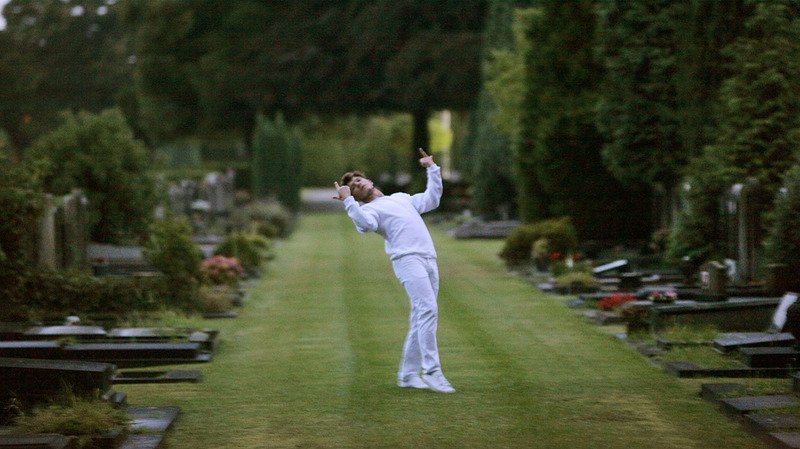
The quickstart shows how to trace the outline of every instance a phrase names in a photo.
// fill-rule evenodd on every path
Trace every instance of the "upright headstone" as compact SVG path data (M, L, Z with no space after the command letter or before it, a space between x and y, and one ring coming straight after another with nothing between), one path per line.
M63 239L61 243L63 250L63 267L80 267L86 264L88 248L88 200L80 190L73 190L73 192L63 198Z
M726 244L728 256L733 262L735 268L732 282L739 284L747 283L756 279L762 271L760 264L761 258L761 247L762 233L760 224L764 192L759 183L754 179L750 179L743 183L735 184L726 195L724 202L723 215L726 228Z
M697 299L708 301L722 301L727 299L727 280L728 276L726 267L718 262L713 261L706 264L701 268L700 275L700 294Z
M54 203L52 196L48 194L44 199L44 205L39 225L37 261L40 267L55 270L60 268L60 259L58 254L57 245L58 234L57 231L57 208Z

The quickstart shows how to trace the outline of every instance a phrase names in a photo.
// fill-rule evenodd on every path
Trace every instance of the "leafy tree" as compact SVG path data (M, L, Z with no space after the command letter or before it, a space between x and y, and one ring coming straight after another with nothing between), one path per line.
M720 92L721 118L716 142L708 146L688 171L691 188L686 196L691 207L679 217L669 250L672 257L679 258L691 253L701 258L723 253L716 231L721 221L718 205L721 195L735 183L754 178L768 194L773 195L777 192L784 175L795 161L800 141L800 29L800 2L791 0L755 2L754 14L746 21L746 33L734 41L725 51L732 61L730 69L733 75L724 81ZM767 200L763 206L766 211L771 207Z
M127 59L125 35L117 20L118 5L114 1L100 0L75 0L67 2L58 0L11 0L3 9L7 24L6 30L0 31L0 57L4 69L0 69L0 81L8 81L0 95L0 126L6 129L17 151L18 158L31 141L57 124L59 120L58 115L62 110L84 110L96 112L115 106L120 93L130 80L130 68Z
M97 114L86 112L75 113L68 112L62 113L62 125L37 139L29 150L30 158L45 158L50 161L52 169L43 180L46 191L55 194L65 194L76 188L83 189L89 201L89 220L91 228L90 237L97 242L116 243L146 235L158 199L154 182L149 172L148 152L142 142L136 139L119 109L110 109Z
M348 112L401 111L414 114L416 146L427 146L427 112L442 107L466 108L472 101L479 82L478 56L484 0L382 1L351 0L347 2L268 2L249 0L226 3L209 0L164 0L156 1L132 0L126 3L125 22L136 28L135 47L138 60L136 68L140 119L154 140L211 129L241 132L247 140L252 136L257 113L269 115L282 111L289 121L307 112L344 113Z

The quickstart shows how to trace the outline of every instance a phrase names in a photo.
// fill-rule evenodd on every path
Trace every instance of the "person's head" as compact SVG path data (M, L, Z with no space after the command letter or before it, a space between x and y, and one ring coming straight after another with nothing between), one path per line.
M364 174L358 171L352 171L344 174L341 178L340 185L350 187L352 196L358 201L364 202L369 199L374 192L375 188L371 180L365 177Z

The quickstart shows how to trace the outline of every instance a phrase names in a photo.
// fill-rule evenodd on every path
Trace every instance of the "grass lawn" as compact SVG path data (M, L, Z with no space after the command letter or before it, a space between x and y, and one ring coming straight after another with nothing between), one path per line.
M200 384L122 385L132 405L178 405L182 411L165 444L169 449L226 448L672 448L760 448L764 446L698 396L700 381L674 379L601 329L587 323L556 298L543 295L528 284L506 272L497 256L500 241L458 241L435 232L441 276L439 342L443 371L458 392L450 395L398 388L394 382L407 325L408 300L395 278L379 236L358 234L345 214L306 215L292 238L279 247L265 277L252 289L238 319L210 321L206 325L222 330L222 341L212 363L194 366L204 373Z

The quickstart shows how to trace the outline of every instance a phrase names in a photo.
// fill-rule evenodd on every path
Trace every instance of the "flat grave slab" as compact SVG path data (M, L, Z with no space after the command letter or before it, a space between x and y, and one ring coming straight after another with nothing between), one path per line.
M704 378L708 377L725 378L789 378L796 370L790 367L776 368L754 368L750 367L732 368L706 368L690 362L665 362L663 365L665 372L680 378Z
M119 367L150 366L189 363L202 363L210 361L212 356L210 353L200 351L198 343L95 343L72 345L63 348L67 358L82 360L99 361L113 363Z
M749 366L754 368L785 367L797 367L798 363L798 356L800 356L800 351L792 347L749 347L747 348L741 348L739 352L743 361Z
M172 328L115 328L108 331L107 335L110 340L118 340L122 341L129 340L150 340L161 341L176 338L179 334L179 330Z
M24 338L23 334L30 326L26 324L18 323L0 322L0 340L6 341L23 340Z
M63 435L53 434L18 434L16 435L0 435L0 448L9 449L63 449L70 448L71 439Z
M178 383L185 382L196 383L200 381L201 377L200 371L196 370L170 370L168 371L123 371L117 374L113 379L113 384L145 384Z
M62 350L60 346L57 342L45 341L12 341L10 342L0 342L0 357L21 358L52 359L60 359L62 354Z
M778 346L794 346L796 341L793 335L789 333L731 333L712 341L714 348L724 353L732 352L747 347Z
M170 428L180 411L180 407L174 406L150 407L152 406L137 406L126 408L126 414L132 418L131 431L135 432L164 433Z
M708 383L701 385L701 397L707 400L715 401L729 394L734 393L742 389L742 385L737 383Z
M91 339L104 338L107 334L105 330L101 327L95 326L36 326L30 328L24 332L24 336L29 339L47 339L75 337L81 339Z
M791 449L800 448L800 434L796 433L785 433L778 432L774 433L769 433L767 436L771 444L775 447Z
M751 430L755 432L774 432L779 430L800 429L800 419L793 415L785 414L769 414L753 413L745 416L745 425Z
M624 259L613 261L593 268L593 274L598 276L620 271L626 271L629 269L629 265L628 260Z
M127 436L127 437L117 449L154 449L158 448L163 440L164 436L159 434L132 434Z
M752 412L776 408L791 408L800 406L800 400L793 396L789 395L769 395L767 396L756 396L732 398L725 398L718 401L723 411L730 416L741 416Z

